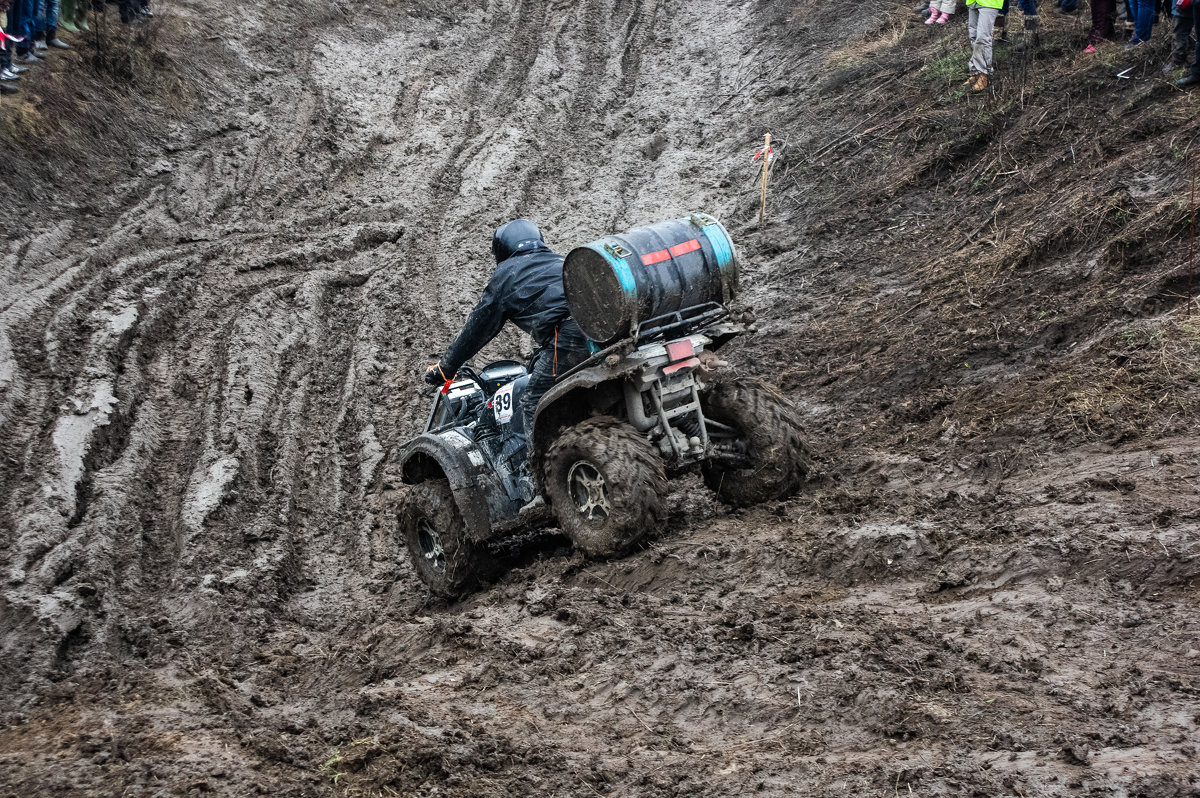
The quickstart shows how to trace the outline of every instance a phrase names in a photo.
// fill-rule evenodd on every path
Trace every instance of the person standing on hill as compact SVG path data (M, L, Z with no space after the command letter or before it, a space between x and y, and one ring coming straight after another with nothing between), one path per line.
M35 6L35 36L34 47L39 50L46 50L51 47L62 49L69 49L69 45L61 40L57 35L59 22L60 6L59 0L37 0Z
M1090 54L1096 52L1096 46L1104 40L1113 39L1115 35L1114 22L1117 11L1117 0L1090 0L1092 24L1087 39L1088 43L1084 52Z
M43 59L35 50L33 46L33 36L35 28L34 9L34 0L13 0L8 15L8 25L7 32L9 36L20 40L16 47L14 60L18 62L37 62Z
M1188 87L1200 85L1200 2L1193 0L1185 13L1190 13L1193 26L1197 32L1195 39L1194 59L1192 63L1190 73L1185 77L1177 81L1177 85L1181 87Z
M12 70L12 53L11 46L15 43L9 42L6 32L0 31L0 94L11 94L19 91L13 83L19 79L18 74ZM11 0L0 0L0 15L7 15L11 5Z
M1172 45L1169 57L1163 69L1165 73L1189 66L1192 62L1192 58L1196 43L1193 38L1193 29L1194 25L1190 8L1179 9L1179 0L1171 0Z
M972 48L969 64L969 71L971 75L964 84L970 91L978 92L986 89L993 70L993 37L996 20L1004 0L967 0L968 16L968 33Z
M1040 32L1040 20L1038 8L1038 0L1016 0L1024 16L1023 26L1025 33L1024 37L1012 50L1018 53L1036 51L1041 45ZM1007 14L1007 9L1003 12Z
M1132 4L1134 12L1134 33L1125 49L1130 49L1150 40L1157 12L1156 8L1157 0L1133 0Z
M955 12L958 0L933 0L930 4L930 15L924 24L945 24L949 22L950 18Z

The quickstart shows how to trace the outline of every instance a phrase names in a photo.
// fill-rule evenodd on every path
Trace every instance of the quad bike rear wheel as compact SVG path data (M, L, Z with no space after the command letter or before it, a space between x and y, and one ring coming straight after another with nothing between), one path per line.
M737 431L737 438L731 442L749 464L732 466L720 459L707 461L701 466L705 483L724 502L739 508L786 497L799 489L812 467L799 414L793 405L774 388L758 380L739 379L719 382L701 396L704 415Z
M563 430L547 451L544 480L546 491L562 529L577 547L590 557L611 557L626 553L664 517L663 504L666 481L661 459L648 441L629 425L611 417L594 417Z
M486 560L486 549L467 537L465 524L447 480L433 479L413 486L400 509L400 529L416 572L435 594L446 597L459 596L477 584Z

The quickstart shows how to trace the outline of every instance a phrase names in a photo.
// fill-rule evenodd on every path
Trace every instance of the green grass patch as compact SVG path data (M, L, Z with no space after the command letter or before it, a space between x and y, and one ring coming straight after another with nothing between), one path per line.
M965 79L970 52L969 48L961 48L947 55L929 62L921 69L920 76L923 80L933 83L942 82L948 82Z

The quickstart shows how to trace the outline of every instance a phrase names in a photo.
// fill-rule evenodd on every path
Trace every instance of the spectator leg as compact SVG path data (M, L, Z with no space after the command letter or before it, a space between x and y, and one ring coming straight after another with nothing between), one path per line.
M59 27L71 33L79 33L78 29L76 25L76 19L77 13L75 0L62 0L62 3L59 16Z
M994 8L982 7L977 9L977 17L972 50L971 63L973 71L986 75L991 75L993 71L992 59L994 26L999 10Z
M975 5L968 5L968 25L967 29L969 42L974 46L978 21L978 7ZM976 73L973 55L968 64L969 71L972 75Z
M1192 20L1189 14L1172 14L1171 19L1173 36L1167 68L1172 69L1187 65L1189 53L1193 46L1191 39Z
M1191 71L1191 75L1200 79L1200 5L1193 0L1190 9L1190 13L1195 34L1195 43Z
M23 38L23 41L16 45L16 52L19 54L28 52L32 46L32 39L34 31L34 0L13 0L9 13L9 28L8 32L11 36Z
M1153 26L1155 11L1155 0L1134 0L1134 22L1135 26L1134 33L1131 43L1141 43L1150 41Z
M1115 0L1092 0L1091 5L1092 26L1089 32L1088 41L1089 45L1095 45L1106 39L1112 39L1114 35L1114 20L1116 5Z
M35 0L33 13L34 17L34 38L40 40L44 39L47 29L47 4L46 0Z
M51 42L57 38L58 23L60 10L60 0L43 0L45 3L45 14L44 18L45 30L45 38L47 42Z

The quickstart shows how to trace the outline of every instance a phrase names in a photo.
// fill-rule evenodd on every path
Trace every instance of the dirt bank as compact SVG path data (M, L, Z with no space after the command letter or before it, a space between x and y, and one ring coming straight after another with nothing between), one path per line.
M1071 57L1081 34L1073 20L1052 20L1043 53L1022 61L1002 48L996 92L970 99L957 90L962 28L932 33L897 6L843 11L814 3L623 0L549 3L485 0L468 3L163 4L154 45L179 88L166 103L161 82L133 87L121 114L83 118L136 137L136 157L75 166L102 179L54 192L47 171L21 170L21 191L57 202L3 238L0 280L0 795L700 795L1195 795L1200 632L1195 623L1200 477L1197 425L1200 321L1186 314L1187 183L1198 102L1114 46L1094 62ZM672 522L645 550L613 563L586 562L551 534L508 547L498 583L451 606L428 598L395 541L390 453L423 419L428 398L417 377L458 328L489 273L489 230L510 216L531 215L560 249L606 232L701 209L722 217L743 249L745 283L763 330L731 357L780 383L804 410L820 473L796 499L740 513L722 508L694 482L674 494ZM752 156L766 128L782 143L768 227L759 232ZM38 160L26 138L6 136L0 156L18 171ZM527 343L506 332L486 354L528 354ZM27 113L5 101L3 131L26 131ZM33 75L26 93L50 92L51 77Z

